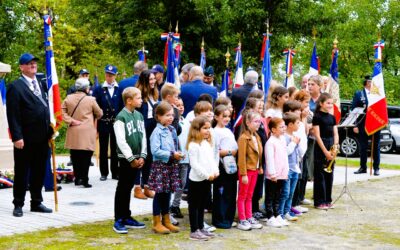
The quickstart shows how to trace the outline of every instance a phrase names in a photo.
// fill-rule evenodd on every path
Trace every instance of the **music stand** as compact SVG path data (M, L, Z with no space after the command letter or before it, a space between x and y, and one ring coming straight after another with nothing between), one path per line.
M348 133L348 129L356 127L358 124L362 119L365 114L364 112L364 108L355 108L349 113L347 115L343 120L341 124L337 126L345 129L345 136L346 136L345 140L349 140ZM348 185L348 154L349 152L347 150L343 150L345 154L345 183L342 190L340 194L332 204L334 204L345 194L347 194L356 206L362 211L364 211L363 210L353 198L350 192Z

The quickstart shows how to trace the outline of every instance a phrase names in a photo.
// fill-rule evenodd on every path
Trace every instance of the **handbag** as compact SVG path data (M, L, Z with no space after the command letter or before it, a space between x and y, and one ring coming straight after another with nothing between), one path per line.
M73 116L76 110L81 102L86 96L86 95L82 97L78 102L70 116L71 116L72 119L73 117ZM68 125L71 126L71 125L72 124Z
M237 166L235 157L231 155L230 155L223 157L221 160L225 170L227 174L233 174L237 172Z

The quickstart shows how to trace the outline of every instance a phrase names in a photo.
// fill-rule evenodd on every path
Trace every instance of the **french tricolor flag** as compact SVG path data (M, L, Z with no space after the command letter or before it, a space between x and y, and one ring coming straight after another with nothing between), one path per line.
M244 84L243 67L242 58L241 47L241 43L239 43L238 47L234 50L236 50L236 55L235 59L236 69L234 81L234 87L237 88L243 85Z
M286 68L285 87L288 88L292 86L295 86L293 72L293 57L294 57L296 53L294 50L290 49L287 49L283 51L283 54L286 55Z
M338 124L341 118L340 100L339 81L338 62L338 58L339 52L336 46L337 41L335 44L334 42L334 48L332 52L332 63L331 65L329 74L331 79L331 83L330 84L327 88L328 93L333 97L334 105L334 111L333 115L335 116L336 122Z
M314 42L314 44L311 58L309 72L310 75L318 75L320 71L320 67L319 58L317 53L316 42Z
M380 41L374 45L375 53L375 62L370 92L368 96L368 106L366 114L365 129L366 133L369 135L373 134L387 125L388 123L387 102L385 94L381 59L382 61L382 51L384 47L384 41Z

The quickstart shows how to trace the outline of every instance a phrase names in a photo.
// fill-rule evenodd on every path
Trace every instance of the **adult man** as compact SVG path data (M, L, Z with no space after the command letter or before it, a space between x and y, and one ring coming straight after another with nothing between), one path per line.
M215 87L207 85L203 81L204 76L202 68L199 66L195 66L191 68L189 74L189 78L190 82L181 86L181 93L180 95L184 104L184 111L183 116L186 116L186 114L193 110L194 106L200 95L204 94L208 94L212 96L214 102L217 98L217 90Z
M180 77L180 81L182 85L188 83L189 81L189 73L191 68L195 66L197 66L193 63L187 63L189 64L185 64L181 69Z
M211 65L204 70L204 80L203 78L204 83L209 84L207 85L213 86L217 88L218 91L219 87L215 80L214 76L215 76L213 67Z
M156 82L159 93L160 92L162 87L163 87L164 83L164 69L161 65L157 64L153 66L152 69L155 73Z
M141 72L145 70L148 70L148 64L142 61L137 61L134 65L133 69L134 73L135 74L131 77L124 79L120 81L119 86L121 93L122 93L125 88L128 87L134 87L136 84L139 78Z
M368 154L367 156L368 144L368 140L370 137L366 134L365 127L365 115L363 115L358 121L357 127L353 128L354 132L358 134L358 138L360 145L360 168L353 174L361 174L367 172L367 162ZM363 81L364 89L356 92L353 98L352 103L352 109L359 107L363 107L365 113L368 106L368 97L370 93L371 85L372 83L371 78L368 74ZM374 153L373 157L373 161L374 175L376 176L380 175L379 171L380 157L380 131L376 131L373 137L374 139L373 146L374 144L373 153Z
M249 94L255 87L258 81L259 76L257 72L253 70L249 70L245 75L244 80L244 84L238 88L234 88L232 91L231 99L233 108L236 115L239 114Z
M26 178L29 174L29 188L31 195L31 212L52 213L52 209L47 208L42 204L43 200L41 191L45 174L46 161L49 148L48 141L53 134L53 130L50 125L50 117L49 106L47 96L47 85L45 79L36 76L37 70L37 58L31 54L25 53L19 58L19 66L22 76L10 85L7 92L7 116L11 135L14 146L14 184L13 189L14 201L13 199L14 206L13 215L17 217L23 216L22 208L24 204L27 182Z
M307 89L308 81L308 79L311 77L309 76L311 75L307 74L303 76L302 79L301 85L301 89Z
M103 85L98 87L94 90L93 95L95 97L98 104L103 111L103 117L98 121L97 128L99 135L99 147L100 155L99 153L100 163L101 181L105 181L109 173L108 164L108 146L110 141L111 167L111 171L112 179L119 179L118 160L116 148L116 139L113 127L116 115L118 114L123 107L123 105L119 86L115 79L117 75L117 69L115 66L108 64L105 68L105 81Z
M80 70L78 78L85 78L89 80L89 74L90 74L88 70L84 68ZM71 94L76 92L75 85L74 83L68 90L67 93L67 95Z

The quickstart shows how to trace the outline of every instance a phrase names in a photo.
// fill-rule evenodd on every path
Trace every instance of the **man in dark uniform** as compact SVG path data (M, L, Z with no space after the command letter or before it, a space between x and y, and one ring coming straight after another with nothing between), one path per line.
M364 114L358 122L357 127L354 128L354 132L358 134L358 139L360 146L360 168L353 174L361 174L367 172L368 144L368 140L372 136L368 136L365 130L365 116ZM359 107L364 107L364 113L366 112L368 105L368 95L370 94L371 84L371 77L369 76L365 76L364 83L364 89L356 92L353 98L352 103L352 109ZM374 153L373 157L373 161L374 175L377 176L379 175L380 153L380 131L376 131L373 137L374 139L373 146L374 144L373 153Z
M161 65L157 64L155 65L153 65L152 70L154 71L156 80L157 87L159 92L160 92L162 87L163 87L164 83L164 69ZM160 95L160 99L161 101L161 97Z
M103 117L98 121L97 128L99 136L100 155L99 153L100 163L101 181L105 181L109 173L108 164L108 146L110 142L111 166L111 171L112 179L118 179L119 177L117 152L116 147L116 137L113 128L113 124L117 115L123 107L122 98L118 84L115 79L117 75L117 68L112 65L107 65L105 68L105 81L103 85L98 87L94 90L93 95L95 97L98 104L103 111Z
M24 205L27 183L29 183L29 188L31 195L31 212L52 213L52 210L42 205L43 199L41 192L45 175L46 161L49 149L48 142L54 132L50 125L50 115L48 99L46 79L36 76L37 70L37 58L27 52L19 58L19 67L22 73L21 77L9 85L7 92L7 116L11 135L14 146L14 181L13 192L14 198L13 202L15 207L12 214L17 217L23 216L22 208ZM27 176L29 176L29 181L26 180Z

